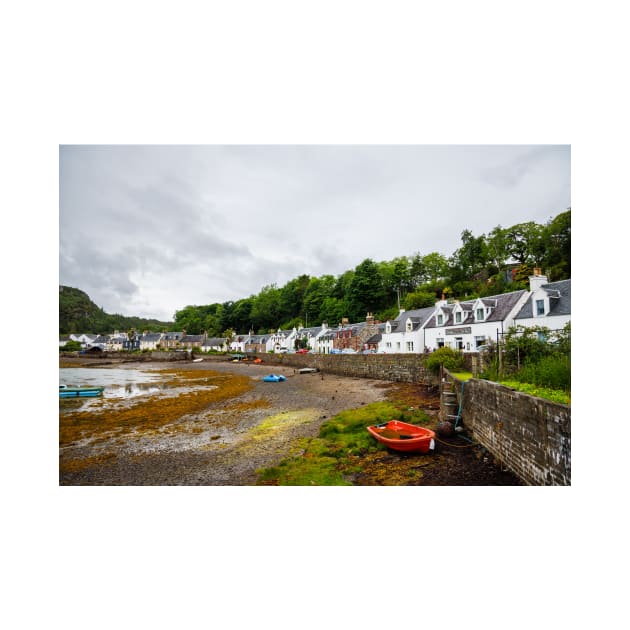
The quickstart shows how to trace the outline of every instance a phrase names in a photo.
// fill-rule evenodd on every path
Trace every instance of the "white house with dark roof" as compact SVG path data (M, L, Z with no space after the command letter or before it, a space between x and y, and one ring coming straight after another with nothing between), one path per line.
M156 350L158 345L160 345L162 338L162 333L153 333L145 332L141 337L140 335L139 344L140 350Z
M336 332L335 329L328 328L327 324L323 322L322 329L315 339L313 346L313 351L317 353L330 354L334 347L334 340L336 336Z
M93 334L70 334L70 338L71 340L80 342L83 348L89 347L94 341L98 336Z
M212 351L216 351L220 352L228 349L228 338L223 338L207 337L201 346L201 350L205 352Z
M571 321L571 279L549 283L544 275L530 276L530 295L514 319L514 324L528 327L543 326L553 330L561 329Z
M277 352L290 351L294 349L294 341L298 331L294 328L291 331L287 330L284 331L279 329L274 333L269 334L266 343L266 351L277 353Z
M522 290L460 302L449 302L442 300L436 304L435 312L429 319L424 328L424 342L430 351L446 346L466 352L476 351L479 346L487 344L491 340L495 341L500 333L506 332L514 323L514 318L524 305L529 295L529 291Z
M381 338L377 348L379 353L422 353L425 347L424 328L435 311L435 307L427 307L408 311L401 310L398 317L394 320L385 322L384 328L381 332Z

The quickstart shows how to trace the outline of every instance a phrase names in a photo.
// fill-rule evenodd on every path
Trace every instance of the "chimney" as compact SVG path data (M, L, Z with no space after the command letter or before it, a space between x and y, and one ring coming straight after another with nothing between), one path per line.
M343 326L347 326L349 323L349 319L346 317L342 317L341 324Z
M366 325L370 326L373 325L374 325L374 318L372 313L368 312L366 318Z
M540 268L534 268L533 273L535 275L529 276L530 286L530 291L534 292L544 285L548 283L548 278L544 275L542 275Z

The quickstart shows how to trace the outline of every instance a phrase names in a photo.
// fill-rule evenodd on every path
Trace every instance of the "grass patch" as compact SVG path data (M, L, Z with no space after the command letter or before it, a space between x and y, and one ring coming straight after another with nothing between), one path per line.
M466 381L472 378L473 374L470 372L463 371L459 371L455 372L451 371L451 375L455 378L461 381Z
M257 470L259 485L352 485L349 476L357 472L357 456L383 451L387 448L370 436L366 429L368 425L377 424L395 419L415 424L426 423L427 417L423 411L386 401L373 403L357 409L343 411L322 425L318 437L299 441L302 454L286 458L278 466Z
M563 404L570 405L570 394L564 391L553 389L516 381L500 381L500 384L510 388L527 394Z

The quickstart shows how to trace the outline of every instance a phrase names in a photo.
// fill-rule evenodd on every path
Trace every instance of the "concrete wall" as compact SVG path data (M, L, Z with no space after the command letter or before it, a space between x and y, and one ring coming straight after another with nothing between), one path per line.
M528 485L570 485L571 463L571 410L569 406L549 401L518 392L496 383L472 378L464 384L462 415L462 425L471 432L473 438L484 446L503 465L508 468ZM459 396L461 392L461 383L454 378L455 385L454 389Z

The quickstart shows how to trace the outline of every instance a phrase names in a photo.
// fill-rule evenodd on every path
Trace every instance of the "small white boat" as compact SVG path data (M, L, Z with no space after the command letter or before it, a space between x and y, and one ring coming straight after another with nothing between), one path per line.
M192 360L194 361L192 362L199 363L197 362L202 362L203 360L203 358L197 358Z

